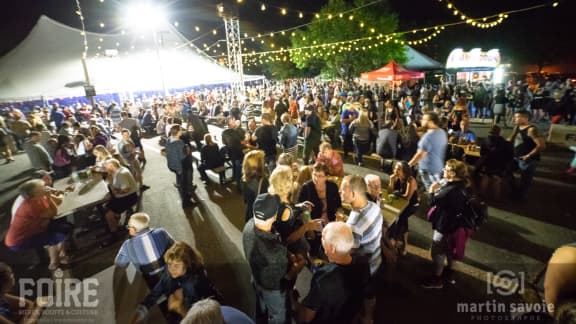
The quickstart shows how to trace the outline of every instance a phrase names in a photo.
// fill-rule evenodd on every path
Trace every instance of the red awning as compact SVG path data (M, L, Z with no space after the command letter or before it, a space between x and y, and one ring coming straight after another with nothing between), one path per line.
M385 66L379 69L373 71L367 72L361 74L361 80L370 81L404 81L414 79L421 79L425 77L425 74L422 72L412 71L405 68L399 65L393 60Z

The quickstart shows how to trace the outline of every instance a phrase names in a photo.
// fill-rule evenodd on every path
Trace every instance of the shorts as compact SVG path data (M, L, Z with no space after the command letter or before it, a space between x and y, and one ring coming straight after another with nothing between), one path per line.
M112 198L107 205L107 209L111 210L116 213L120 214L128 210L138 202L138 197L137 193L134 193L127 196L118 198Z
M72 229L72 227L69 223L63 222L51 222L46 231L30 236L32 237L27 238L14 246L8 246L9 249L13 251L20 251L39 248L43 248L45 246L51 246L56 245L64 241L68 236Z

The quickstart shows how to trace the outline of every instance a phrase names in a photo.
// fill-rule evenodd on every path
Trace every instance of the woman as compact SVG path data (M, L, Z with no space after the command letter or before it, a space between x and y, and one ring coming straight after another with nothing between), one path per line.
M375 136L372 123L368 117L368 113L365 109L360 112L359 118L353 121L350 125L349 129L352 135L356 156L356 162L359 166L363 166L363 155L369 153L370 149L370 142L371 136Z
M91 143L93 147L100 145L104 146L102 147L107 147L108 143L108 139L106 135L103 133L99 127L94 125L90 127L90 131Z
M43 299L37 299L40 303L36 303L24 298L7 293L13 289L16 283L13 271L7 264L0 262L0 323L36 323L41 315L43 307L40 302Z
M463 120L468 120L470 117L470 113L467 106L466 98L460 97L457 101L456 105L454 106L450 115L451 126L450 128L454 131L460 131L460 122Z
M461 218L462 213L465 209L467 200L464 192L471 186L467 165L463 162L452 159L446 162L443 172L443 182L435 182L430 186L429 191L433 210L428 212L429 221L432 223L433 233L431 253L434 266L434 272L432 277L421 286L424 288L443 288L443 284L442 275L445 275L448 281L453 284L456 283L452 277L453 273L452 268L453 260L461 259L464 255L464 247L470 231L464 227L464 223ZM447 269L444 269L444 263L447 259Z
M208 177L206 173L206 170L212 169L224 166L224 161L220 153L219 149L218 144L213 142L211 134L208 133L204 135L204 139L205 145L200 149L201 157L200 165L198 166L198 170L201 176L202 182L208 182ZM224 179L221 178L220 180L222 183Z
M57 216L57 201L61 198L52 195L51 191L46 190L44 181L40 179L26 181L19 189L21 195L23 196L24 200L16 210L6 236L5 241L6 246L11 250L16 252L31 249L41 249L46 246L50 259L49 270L54 271L63 263L67 263L67 257L63 248L64 243L70 231L69 223L56 223L52 221Z
M75 150L77 153L77 163L79 169L83 169L93 164L93 157L91 153L93 148L91 142L88 141L83 134L78 134L74 136L74 140Z
M342 207L337 185L333 182L326 179L327 177L328 169L326 165L319 163L315 163L312 168L312 180L307 182L303 185L298 198L299 203L308 201L312 203L313 207L311 211L311 219L322 219L324 224L326 224L335 220L337 210Z
M58 135L57 142L58 142L57 147L54 154L54 162L53 166L55 174L55 179L59 179L64 178L68 176L72 173L74 167L75 153L74 148L68 135Z
M245 155L242 167L243 173L242 178L243 184L242 189L245 205L245 220L247 221L253 218L252 206L256 198L259 194L267 192L269 184L267 178L267 173L264 160L264 151L260 150L254 150L249 152Z
M103 165L108 175L108 186L112 197L107 204L106 209L105 217L111 237L100 246L105 247L111 244L117 239L121 238L119 227L119 221L122 213L126 212L138 203L138 184L128 168L122 166L118 160L112 158L105 161Z
M398 129L399 119L399 115L397 110L390 99L387 99L385 103L384 122L385 124L392 123L391 129Z
M342 207L342 204L337 184L331 181L327 181L328 168L323 164L316 162L312 168L312 180L305 183L302 187L298 197L298 203L310 202L312 206L311 213L311 219L321 219L324 225L335 220L337 211ZM317 234L316 237L312 238L310 244L312 253L316 253L320 247L320 238Z
M161 296L168 296L167 306L169 313L167 315L169 322L179 322L187 313L190 308L195 302L205 298L218 297L218 293L208 278L201 254L195 249L183 241L177 241L168 249L164 255L164 260L166 264L166 268L159 282L138 307L134 322L142 321L146 317L148 310L157 303Z
M294 210L291 206L289 199L293 189L292 174L292 170L289 166L279 165L272 173L270 177L270 185L268 189L268 193L279 196L281 204L278 210L278 217L273 226L279 233L283 243L288 246L288 249L293 253L305 256L309 249L301 240L306 232L313 231L321 231L322 227L322 219L316 219L303 222L299 216L303 210L308 209L312 207L312 203L305 201L296 205Z
M328 176L332 176L341 178L344 176L343 161L339 153L332 149L331 144L327 142L323 142L319 147L319 153L316 159L316 163L321 163L325 164L328 168Z
M389 234L393 246L396 247L401 255L406 255L406 248L408 244L408 218L415 213L418 207L418 201L417 182L409 165L405 162L400 161L395 163L388 187L388 193L408 200L408 205L400 214L390 227Z

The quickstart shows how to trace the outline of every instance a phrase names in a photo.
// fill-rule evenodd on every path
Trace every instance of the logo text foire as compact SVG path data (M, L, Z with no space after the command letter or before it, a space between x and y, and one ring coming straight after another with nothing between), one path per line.
M47 293L45 307L80 307L93 308L98 306L99 302L97 295L97 288L100 282L95 278L89 278L82 280L74 278L64 278L61 270L54 273L55 279L45 278L37 280L29 278L22 278L18 280L21 300L21 307L26 307L24 298L30 299L35 296L41 296Z

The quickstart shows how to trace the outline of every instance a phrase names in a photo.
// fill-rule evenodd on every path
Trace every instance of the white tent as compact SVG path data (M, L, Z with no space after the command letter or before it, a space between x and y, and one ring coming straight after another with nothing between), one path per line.
M155 46L154 36L153 32L139 33L104 34L86 33L89 48L87 63L91 84L95 86L97 94L116 93L127 93L138 91L163 90L162 79L167 89L178 89L196 86L229 83L238 78L237 74L218 64L194 46L186 43L186 39L168 24L157 31L156 38L159 45ZM35 100L42 98L59 98L84 96L83 86L85 79L81 58L83 47L82 31L62 24L42 15L29 35L16 48L0 59L0 102ZM263 76L244 75L244 81L262 80Z
M417 51L409 46L405 46L406 55L408 60L402 65L408 69L417 70L429 70L444 69L444 65L441 63L431 58L424 54Z

